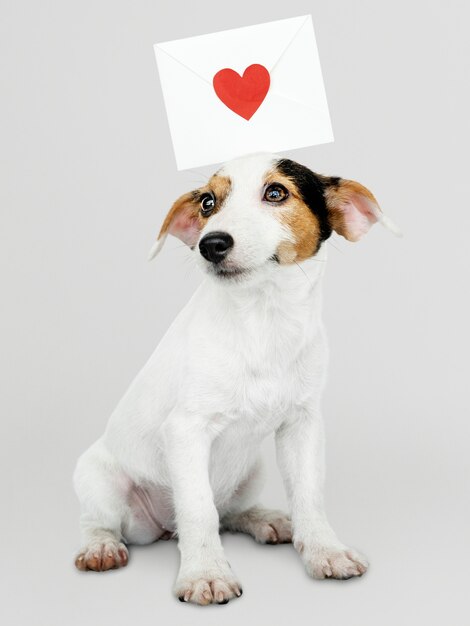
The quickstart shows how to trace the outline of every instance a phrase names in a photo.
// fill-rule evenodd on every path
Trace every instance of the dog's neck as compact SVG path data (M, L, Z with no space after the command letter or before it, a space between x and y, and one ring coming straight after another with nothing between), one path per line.
M318 254L307 262L285 266L279 266L273 263L254 277L237 283L220 283L213 280L207 280L204 287L211 292L214 307L232 314L241 320L253 319L260 329L264 320L273 328L280 327L284 328L291 321L298 324L311 324L315 317L320 323L321 305L321 284L326 262L326 252L324 244Z

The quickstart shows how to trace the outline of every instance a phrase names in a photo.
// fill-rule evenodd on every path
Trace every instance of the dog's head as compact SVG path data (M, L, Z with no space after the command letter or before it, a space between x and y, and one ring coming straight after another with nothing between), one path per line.
M358 182L320 175L293 161L272 155L261 154L240 158L227 163L213 175L205 186L183 195L173 205L165 219L150 256L155 256L161 248L168 233L177 237L194 250L203 269L220 280L237 279L255 273L268 265L297 263L315 255L324 241L335 231L350 241L358 241L377 220L396 231L392 223L382 213L372 193Z

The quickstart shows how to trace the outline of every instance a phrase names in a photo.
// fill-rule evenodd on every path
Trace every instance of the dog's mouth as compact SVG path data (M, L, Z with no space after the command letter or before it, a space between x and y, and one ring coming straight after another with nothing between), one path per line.
M225 262L217 264L207 264L205 268L209 274L223 281L236 280L241 280L251 275L256 271L257 267L242 267ZM279 257L275 254L268 258L263 266L267 264L270 265L280 265Z
M221 280L239 279L249 274L250 270L245 268L237 267L224 267L220 265L211 265L209 269L210 273L218 278L223 279Z

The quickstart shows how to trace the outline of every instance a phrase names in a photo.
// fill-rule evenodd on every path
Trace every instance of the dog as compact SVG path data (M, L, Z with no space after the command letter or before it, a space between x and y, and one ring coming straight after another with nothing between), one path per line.
M78 570L104 571L128 564L128 544L144 544L177 536L181 559L174 592L181 601L199 604L224 603L243 594L241 584L226 560L219 535L220 529L251 534L258 543L293 543L311 577L345 579L363 575L369 565L363 555L341 543L327 521L323 503L324 439L320 403L327 365L327 346L321 315L321 286L326 257L326 243L333 231L351 241L358 241L376 221L397 232L392 222L384 216L371 192L358 182L316 174L302 164L271 154L255 154L233 160L222 166L203 187L185 194L174 203L164 221L150 256L157 255L169 233L185 242L206 277L186 307L180 313L111 416L104 435L80 457L73 478L81 509L82 547L75 561ZM275 434L277 458L289 501L290 515L264 508L257 503L263 476L259 450L263 438Z

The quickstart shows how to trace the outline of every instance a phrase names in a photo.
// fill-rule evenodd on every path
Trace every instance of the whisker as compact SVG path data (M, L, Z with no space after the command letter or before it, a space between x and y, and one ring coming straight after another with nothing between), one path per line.
M188 170L186 171L192 174L197 178L198 178L204 182L206 184L210 177L205 174L201 173L203 172L198 172L194 170Z
M173 247L169 248L170 251L179 250L183 248L187 248L187 245L185 244L178 244Z
M313 287L313 284L308 276L301 266L299 264L297 261L294 261L294 262L304 275L311 286Z
M331 237L328 241L329 246L330 245L336 250L342 254L344 253L344 251L338 247L334 245L333 240L332 242Z

